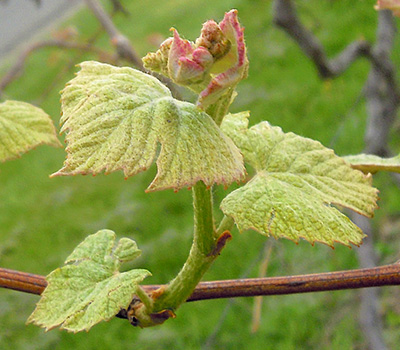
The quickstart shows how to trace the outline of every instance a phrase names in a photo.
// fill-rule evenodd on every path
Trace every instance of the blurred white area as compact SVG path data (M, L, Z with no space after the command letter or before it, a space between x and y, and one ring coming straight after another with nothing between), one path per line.
M28 41L45 29L52 25L59 20L70 14L72 10L82 3L82 0L43 0L39 1L31 0L0 0L0 59L22 44Z

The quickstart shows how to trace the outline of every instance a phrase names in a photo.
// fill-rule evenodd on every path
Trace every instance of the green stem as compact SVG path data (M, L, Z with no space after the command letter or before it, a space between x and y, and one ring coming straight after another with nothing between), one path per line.
M225 216L221 222L217 231L214 227L212 195L211 189L207 189L203 182L199 182L192 188L193 196L194 218L194 237L192 246L187 260L178 275L173 279L156 299L154 305L153 312L160 312L165 309L176 310L191 294L205 273L219 254L226 242L231 237L229 232L224 233L233 226L233 219ZM234 86L222 97L214 104L208 107L206 112L212 117L219 127L230 106L234 90Z
M194 237L192 246L187 260L179 274L169 283L161 295L155 302L153 312L158 312L167 309L175 310L190 296L194 289L216 257L212 254L216 247L215 228L214 230L212 207L212 199L211 190L206 188L203 182L198 182L193 188L194 226Z
M131 309L128 313L131 323L142 327L153 326L161 323L170 317L174 317L174 311L189 298L195 288L227 242L231 237L229 230L233 224L233 220L225 216L217 231L214 226L212 193L211 189L207 188L203 182L199 181L194 185L192 190L193 196L194 218L194 236L192 245L187 260L178 275L166 286L152 293L151 297L155 303L151 303L146 300L138 304L131 305ZM219 127L224 117L227 113L234 91L233 87L213 105L208 107L206 112L212 117Z
M206 113L212 117L217 125L220 126L221 123L224 117L228 112L229 107L232 102L232 98L235 91L235 87L231 87L226 94L219 99L216 103L211 105L207 108L206 109Z
M176 309L189 298L207 270L211 265L227 242L231 237L229 232L225 231L218 235L213 223L212 194L210 189L207 189L203 182L198 182L193 188L194 224L194 237L191 249L188 258L183 267L176 277L167 285L153 292L150 296L154 302L149 302L145 296L139 296L143 303L136 304L136 301L131 305L127 314L129 319L133 325L138 325L142 327L154 326L163 323L167 318L174 317ZM231 225L228 217L222 226Z

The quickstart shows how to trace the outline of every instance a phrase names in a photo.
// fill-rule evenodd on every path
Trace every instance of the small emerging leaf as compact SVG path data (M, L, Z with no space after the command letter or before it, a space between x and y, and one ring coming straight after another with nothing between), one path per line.
M334 204L351 209L365 216L372 216L376 206L377 190L371 187L371 177L351 168L345 161L316 141L290 133L283 133L280 128L270 126L267 122L263 122L248 129L248 112L226 116L221 127L226 134L231 137L242 151L246 161L257 171L256 176L244 186L229 194L221 203L221 208L225 214L234 218L239 230L253 229L268 236L284 237L297 241L301 236L312 243L316 241L332 245L335 241L346 245L350 243L359 244L364 236L360 229L331 204Z
M66 87L62 93L62 131L69 130L66 138L68 155L63 168L53 175L96 174L104 171L107 173L122 169L127 178L149 168L157 154L159 144L161 144L157 162L158 172L156 177L149 187L149 191L171 188L178 190L186 186L192 186L201 179L208 187L215 183L227 185L242 178L245 173L241 154L232 141L223 134L211 118L192 104L173 99L168 89L152 76L130 68L120 68L95 62L83 62L79 73Z
M109 230L101 230L95 234L88 236L72 253L65 261L65 265L49 274L46 279L48 284L35 310L27 321L49 330L58 326L62 329L74 332L78 332L84 330L88 331L91 327L103 320L107 321L113 317L123 308L127 308L136 292L139 283L150 274L147 270L136 269L121 273L119 269L122 262L131 261L141 254L135 242L126 238L122 238L115 247L115 233Z
M352 168L357 169L365 173L369 173L373 174L379 171L387 171L400 173L400 156L393 157L389 158L382 158L378 156L374 155L366 154L360 154L358 155L353 155L342 157L350 164Z
M19 157L22 154L42 144L46 144L56 147L60 147L61 145L57 138L55 128L50 117L41 109L30 104L17 101L7 101L0 104L0 161L3 161Z

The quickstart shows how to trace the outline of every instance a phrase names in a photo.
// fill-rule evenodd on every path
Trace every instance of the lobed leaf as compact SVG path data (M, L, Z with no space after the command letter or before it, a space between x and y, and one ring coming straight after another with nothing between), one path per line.
M62 329L74 332L78 332L84 330L88 331L94 325L104 320L106 321L112 318L123 308L127 308L136 293L139 283L150 274L147 270L136 269L121 273L119 271L121 263L134 260L140 253L135 242L126 238L122 238L115 247L115 233L109 230L102 230L87 237L72 253L66 260L64 266L53 271L46 278L48 285L43 293L41 298L28 321L49 330L58 326Z
M253 229L267 236L284 237L297 241L301 237L313 243L317 241L331 245L336 241L346 245L350 243L359 244L364 236L361 230L332 205L337 205L351 209L363 215L371 217L376 206L377 190L371 186L371 177L351 168L343 159L335 155L333 151L324 147L319 142L290 133L283 133L281 129L263 122L248 129L248 112L226 116L221 126L222 130L231 138L241 150L245 159L257 172L254 178L243 187L232 192L221 202L221 208L226 215L233 217L240 230Z
M161 146L157 161L158 172L147 191L171 188L178 190L186 186L192 186L201 179L208 187L215 183L227 185L242 178L245 172L241 154L231 140L224 135L210 117L192 104L173 99L169 90L154 77L130 68L121 68L95 62L85 62L80 65L81 70L62 92L62 131L69 130L66 138L68 155L63 168L53 175L96 174L103 171L107 173L122 169L127 178L149 168L157 154L159 143Z
M46 144L56 147L60 147L61 145L57 138L55 128L50 117L41 109L30 104L17 101L7 101L0 104L0 161L4 161L16 158L30 150L42 144Z
M395 157L387 158L382 158L378 156L369 154L359 154L357 155L351 155L343 157L351 166L354 170L355 169L359 170L365 173L369 173L373 174L379 171L387 171L400 173L400 155Z

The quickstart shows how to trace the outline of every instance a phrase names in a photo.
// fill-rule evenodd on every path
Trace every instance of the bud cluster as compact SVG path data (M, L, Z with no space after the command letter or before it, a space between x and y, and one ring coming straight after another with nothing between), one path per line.
M200 37L194 42L182 39L176 29L171 29L173 36L164 41L157 52L147 54L143 59L145 68L163 74L179 85L186 86L199 94L198 105L203 109L217 101L230 89L234 89L240 80L246 78L248 69L248 63L243 33L244 29L240 26L237 16L237 10L232 10L225 14L224 18L219 24L212 20L207 21L203 26Z

